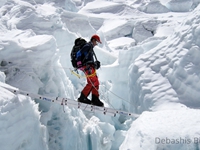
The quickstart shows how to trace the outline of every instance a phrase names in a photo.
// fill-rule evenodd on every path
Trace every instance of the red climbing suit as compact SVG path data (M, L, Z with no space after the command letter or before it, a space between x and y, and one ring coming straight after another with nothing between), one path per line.
M88 69L87 70L85 65L84 67L85 71L84 72L87 78L87 83L83 90L82 91L83 94L87 97L90 93L91 91L92 93L92 94L98 97L99 97L99 91L98 93L99 86L99 82L98 78L96 74L96 71L93 65L89 66L89 67L87 66Z
M92 94L98 97L99 97L99 91L98 93L99 87L99 80L96 74L96 71L93 65L91 66L84 66L85 71L84 72L87 78L87 83L85 87L83 88L82 93L87 97L90 93L91 91L92 93Z

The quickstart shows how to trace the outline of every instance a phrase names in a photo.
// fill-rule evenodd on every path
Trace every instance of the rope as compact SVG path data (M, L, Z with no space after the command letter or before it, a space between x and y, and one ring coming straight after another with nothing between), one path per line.
M73 74L79 78L87 78L96 76L96 69L94 73L90 75L86 75L82 76L77 73L73 70L69 68L69 69L71 72Z
M134 105L130 103L130 102L119 96L107 88L105 86L106 91L107 90L114 95L120 99L124 101L125 101L131 105L133 105L134 107Z

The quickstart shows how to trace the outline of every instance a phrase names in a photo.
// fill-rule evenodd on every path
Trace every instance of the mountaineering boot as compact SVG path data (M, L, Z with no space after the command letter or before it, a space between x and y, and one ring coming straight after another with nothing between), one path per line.
M99 97L95 96L97 95L92 95L92 102L90 102L94 105L102 107L104 106L104 103L99 100Z
M91 102L81 91L81 94L79 98L78 97L78 102L86 103L87 104L91 104Z

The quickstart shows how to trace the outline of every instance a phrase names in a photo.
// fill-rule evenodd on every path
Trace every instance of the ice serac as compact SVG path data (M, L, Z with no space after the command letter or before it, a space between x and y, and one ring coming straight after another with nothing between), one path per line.
M130 68L129 75L129 80L131 92L130 97L130 101L136 106L134 111L141 112L145 110L155 110L162 109L166 106L167 107L166 103L173 103L173 106L189 103L188 106L195 106L199 101L199 85L197 81L199 79L199 75L198 70L199 62L197 59L200 53L198 38L199 40L199 30L198 25L200 20L199 14L197 13L200 8L199 6L186 20L175 29L175 33L170 36L162 42L157 46L146 53L139 56Z
M177 0L170 0L166 5L166 7L172 11L177 12L186 12L191 10L192 8L192 6L194 1L192 0L183 0L185 1Z
M156 13L165 13L169 12L169 9L165 6L160 3L160 1L151 1L148 3L141 4L141 5L138 9L141 11L148 13L153 13L151 14Z
M200 17L199 13L200 7L198 6L175 30L175 32L152 49L145 53L140 55L130 67L129 74L130 101L135 107L130 107L134 112L142 113L138 119L133 122L131 127L128 131L125 140L119 149L136 149L140 150L149 149L168 149L172 150L197 149L199 148L198 132L199 128L196 124L198 121L197 116L199 113L199 102L199 79L200 77L199 72L200 60L199 62L200 51L198 39L199 39L199 29L198 25L200 21ZM151 111L153 112L146 112Z
M48 142L47 135L47 131L45 126L41 124L40 119L40 113L38 110L38 105L33 102L30 97L28 97L21 95L16 95L10 92L1 86L9 86L1 82L0 83L0 136L1 134L0 139L1 148L2 150L11 149L31 149L46 150L48 149L47 140Z

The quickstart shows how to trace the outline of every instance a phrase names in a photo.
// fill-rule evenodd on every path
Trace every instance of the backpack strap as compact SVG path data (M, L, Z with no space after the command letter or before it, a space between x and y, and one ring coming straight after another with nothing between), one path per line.
M96 61L98 61L97 57L93 49L92 50L92 51L95 57Z
M86 56L84 57L83 61L84 63L84 61L87 57L89 54L89 53L93 53L93 54L95 57L96 61L98 61L97 57L93 49L92 43L91 45L90 43L91 47Z
M92 52L95 57L96 61L98 61L97 57L93 49L93 46L90 42L91 48L89 51L90 52Z

